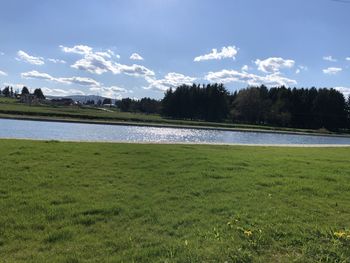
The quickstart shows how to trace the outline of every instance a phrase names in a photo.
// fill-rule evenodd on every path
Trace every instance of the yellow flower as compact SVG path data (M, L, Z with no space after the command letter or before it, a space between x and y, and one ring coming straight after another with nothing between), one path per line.
M251 236L252 235L252 231L248 230L244 230L244 234L248 236Z
M342 238L346 233L344 231L340 231L338 232L334 232L334 235L339 238Z

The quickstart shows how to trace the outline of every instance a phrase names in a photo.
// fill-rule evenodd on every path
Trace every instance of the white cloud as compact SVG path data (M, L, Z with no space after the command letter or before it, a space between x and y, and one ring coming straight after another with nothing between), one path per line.
M0 55L2 56L6 54L5 53L0 51Z
M84 77L69 77L67 78L63 77L57 78L50 75L46 73L42 73L37 71L29 71L31 72L26 72L21 74L21 77L27 79L39 79L48 81L61 83L66 84L77 84L83 86L100 86L100 83L93 79Z
M154 72L144 66L135 64L131 65L126 65L114 62L111 58L112 54L112 51L102 52L94 52L92 48L87 46L76 46L71 48L67 47L61 46L61 49L65 52L75 53L83 55L83 58L75 62L71 67L77 69L87 71L91 73L100 75L101 74L108 72L115 74L124 74L138 77L155 76Z
M336 59L331 56L325 56L324 55L323 60L333 62L337 62L337 59Z
M38 57L32 56L21 50L20 49L17 53L17 55L16 59L19 61L23 61L33 65L41 65L45 64L44 59L42 57Z
M115 57L119 59L120 57L120 55L114 53L112 50L108 49L105 51L103 51L93 52L93 48L86 45L77 45L73 47L68 47L61 45L59 46L64 53L70 53L82 55L93 54L95 54L102 57L109 58Z
M71 48L70 47L66 47L62 45L60 45L61 50L66 53L71 53L83 55L88 54L92 52L92 48L88 46L84 45L77 45Z
M343 70L341 69L343 68L334 67L330 67L326 69L323 69L323 73L326 74L331 75L335 75Z
M120 72L128 75L140 77L138 76L153 76L155 75L153 71L145 67L140 65L134 64L130 66L127 65L117 64L118 69L119 67Z
M88 54L82 59L74 63L71 67L81 70L87 71L91 73L97 74L99 75L108 72L115 74L120 74L122 73L133 76L154 76L154 72L151 70L141 65L134 64L132 65L126 65L114 62L110 60L107 60L103 57L96 54Z
M48 61L49 61L56 64L60 63L61 64L65 64L66 62L66 61L59 59L49 58Z
M59 82L70 84L76 84L84 86L99 86L100 84L100 83L93 79L84 77L71 77L67 78L61 78L55 79Z
M299 65L295 72L297 74L301 73L301 71L306 71L309 69L305 66L301 65Z
M64 89L50 88L44 87L42 88L41 88L44 94L44 95L49 96L61 96L78 95L85 95L85 92L82 91L77 89L70 89L66 90Z
M130 57L131 60L144 60L144 58L142 56L137 53L133 53Z
M89 89L89 90L95 94L97 94L104 97L121 99L123 97L122 94L127 92L129 91L125 89L120 87L114 86L110 86L112 87L93 87Z
M54 80L54 78L50 75L46 73L42 73L34 70L34 71L27 72L23 73L21 73L21 77L23 78L30 79L35 79L50 80Z
M238 52L238 48L237 48L234 46L229 46L225 47L222 47L221 51L219 53L217 49L212 49L212 51L210 53L196 57L194 59L195 62L203 61L208 60L220 60L226 58L230 58L235 59L235 57Z
M280 57L271 57L264 60L257 59L254 63L258 66L258 70L263 72L266 73L276 73L280 71L281 69L286 68L290 68L294 67L295 63L295 61L290 59L284 59Z
M346 60L349 61L350 61L350 57L346 57Z
M241 70L247 72L245 71L249 71L249 69L250 69L248 65L244 65L241 69Z
M158 79L147 77L146 80L149 84L146 88L145 86L144 89L151 89L161 91L165 91L169 89L170 88L175 88L183 84L191 85L197 79L194 77L186 76L182 74L173 72L166 74L163 79Z
M284 85L285 86L296 85L297 83L295 80L287 78L278 73L269 74L265 76L261 76L245 72L241 72L234 70L224 70L216 72L209 72L205 77L205 79L211 82L226 83L236 82L245 83L249 85L259 85L263 84L267 86L280 86Z
M350 93L350 87L335 87L334 89L342 93L343 93L343 94L347 100L348 97L349 99Z
M6 76L9 75L5 72L0 70L0 76Z

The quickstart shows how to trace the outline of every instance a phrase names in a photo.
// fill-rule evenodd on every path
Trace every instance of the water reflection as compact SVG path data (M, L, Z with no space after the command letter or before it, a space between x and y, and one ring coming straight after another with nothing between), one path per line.
M204 143L226 143L249 144L346 144L350 144L350 138L318 136L293 135L285 134L246 132L218 131L214 130L183 129L175 128L144 127L134 126L122 126L87 124L32 121L0 119L0 138L21 138L34 139L57 140L88 141L108 141L131 142L160 142L179 143L183 142Z

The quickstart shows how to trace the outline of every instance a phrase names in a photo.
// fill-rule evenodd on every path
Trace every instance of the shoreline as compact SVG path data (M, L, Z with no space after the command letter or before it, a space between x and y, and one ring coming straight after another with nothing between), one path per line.
M340 134L313 132L291 131L281 130L245 128L222 127L191 125L175 124L144 122L122 121L114 121L94 120L90 120L67 118L49 118L45 117L21 116L8 116L0 114L0 119L17 120L31 121L54 122L66 123L89 124L103 125L124 126L151 127L154 128L165 128L186 129L209 130L239 132L263 133L278 134L298 135L307 136L318 136L331 137L350 138L350 134Z
M256 147L270 147L293 148L350 148L350 144L253 144L231 143L226 143L204 142L158 142L152 141L148 142L118 141L96 141L90 140L92 141L86 140L66 140L44 139L20 138L4 137L6 138L0 138L0 140L11 140L41 142L51 142L56 143L54 142L71 143L89 143L96 144L94 143L109 144L129 144L152 145L176 145L199 146L221 146Z

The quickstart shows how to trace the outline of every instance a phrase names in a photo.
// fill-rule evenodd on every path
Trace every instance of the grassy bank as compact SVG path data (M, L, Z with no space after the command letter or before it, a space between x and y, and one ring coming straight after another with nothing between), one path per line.
M181 120L170 119L154 114L145 114L139 113L121 112L117 109L113 108L101 109L95 107L83 106L85 107L75 106L61 106L39 105L29 105L21 103L14 99L4 98L0 98L0 118L13 118L37 120L68 121L94 123L117 124L129 124L178 127L190 127L215 128L231 130L264 131L271 131L293 133L318 134L340 134L324 130L317 130L290 128L243 124L206 122L202 121Z
M350 262L350 188L348 183L350 178L349 148L289 148L175 145L155 145L43 142L11 140L0 140L0 262L226 262Z

